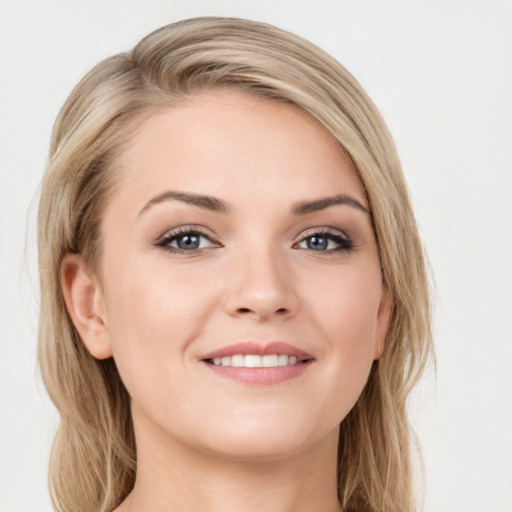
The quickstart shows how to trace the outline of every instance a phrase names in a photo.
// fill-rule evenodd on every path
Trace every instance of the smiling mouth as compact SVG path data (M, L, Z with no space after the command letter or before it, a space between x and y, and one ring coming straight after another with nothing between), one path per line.
M300 376L315 360L312 355L286 343L274 342L263 344L252 342L244 342L230 345L204 356L201 360L205 364L218 375L225 378L249 384L264 385L276 384Z
M205 361L216 366L229 367L262 368L268 368L292 366L309 361L309 359L302 360L295 356L284 354L269 354L265 355L251 354L236 354L231 356L218 357L206 359Z

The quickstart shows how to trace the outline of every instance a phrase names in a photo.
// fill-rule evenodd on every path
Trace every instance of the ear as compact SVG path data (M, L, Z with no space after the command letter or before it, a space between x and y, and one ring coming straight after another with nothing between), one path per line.
M108 332L104 298L99 282L91 271L81 255L75 254L67 254L64 258L61 265L61 282L64 298L68 312L83 342L91 354L98 359L103 359L113 356Z
M381 297L377 314L377 325L375 334L374 351L374 360L379 359L384 351L386 335L388 330L391 308L390 294L387 285L383 283L382 288Z

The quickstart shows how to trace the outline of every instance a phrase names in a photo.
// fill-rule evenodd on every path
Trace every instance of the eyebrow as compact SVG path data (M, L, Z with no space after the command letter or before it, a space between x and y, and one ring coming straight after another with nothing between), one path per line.
M230 210L224 202L216 198L204 195L183 192L175 191L167 191L162 193L148 201L139 213L139 216L151 207L157 204L171 200L179 201L197 206L214 212L226 213Z
M343 194L318 199L313 201L307 201L296 203L292 208L292 213L295 215L303 215L319 211L335 205L348 205L369 214L369 211L362 203L352 196Z
M201 208L220 213L228 213L230 210L226 203L217 198L205 195L176 191L166 191L149 200L139 212L139 216L153 206L164 202L173 200L197 206ZM369 211L362 203L352 196L344 194L308 201L303 201L293 204L291 211L293 215L304 215L323 210L332 206L339 205L348 205L369 214Z

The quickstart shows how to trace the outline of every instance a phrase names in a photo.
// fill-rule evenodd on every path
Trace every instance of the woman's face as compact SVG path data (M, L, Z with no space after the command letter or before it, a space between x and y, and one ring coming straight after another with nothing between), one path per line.
M131 397L136 431L168 443L232 457L249 458L282 457L337 438L338 426L356 402L366 382L373 360L381 354L388 317L388 297L382 283L377 247L362 183L341 149L324 129L293 106L272 102L231 90L203 93L145 120L123 157L119 187L108 204L102 225L103 249L99 275L100 289L99 310L103 311L106 341Z

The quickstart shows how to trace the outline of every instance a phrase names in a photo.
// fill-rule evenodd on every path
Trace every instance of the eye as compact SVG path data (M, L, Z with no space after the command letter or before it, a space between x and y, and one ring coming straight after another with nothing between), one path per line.
M326 252L330 253L334 252L349 251L353 249L354 245L351 239L347 235L340 231L336 230L323 230L314 232L307 236L297 243L295 247L319 252Z
M188 229L180 228L166 234L163 238L158 241L156 245L166 249L170 252L174 252L178 253L200 251L206 248L218 246L218 244L214 243L207 235L195 229Z

